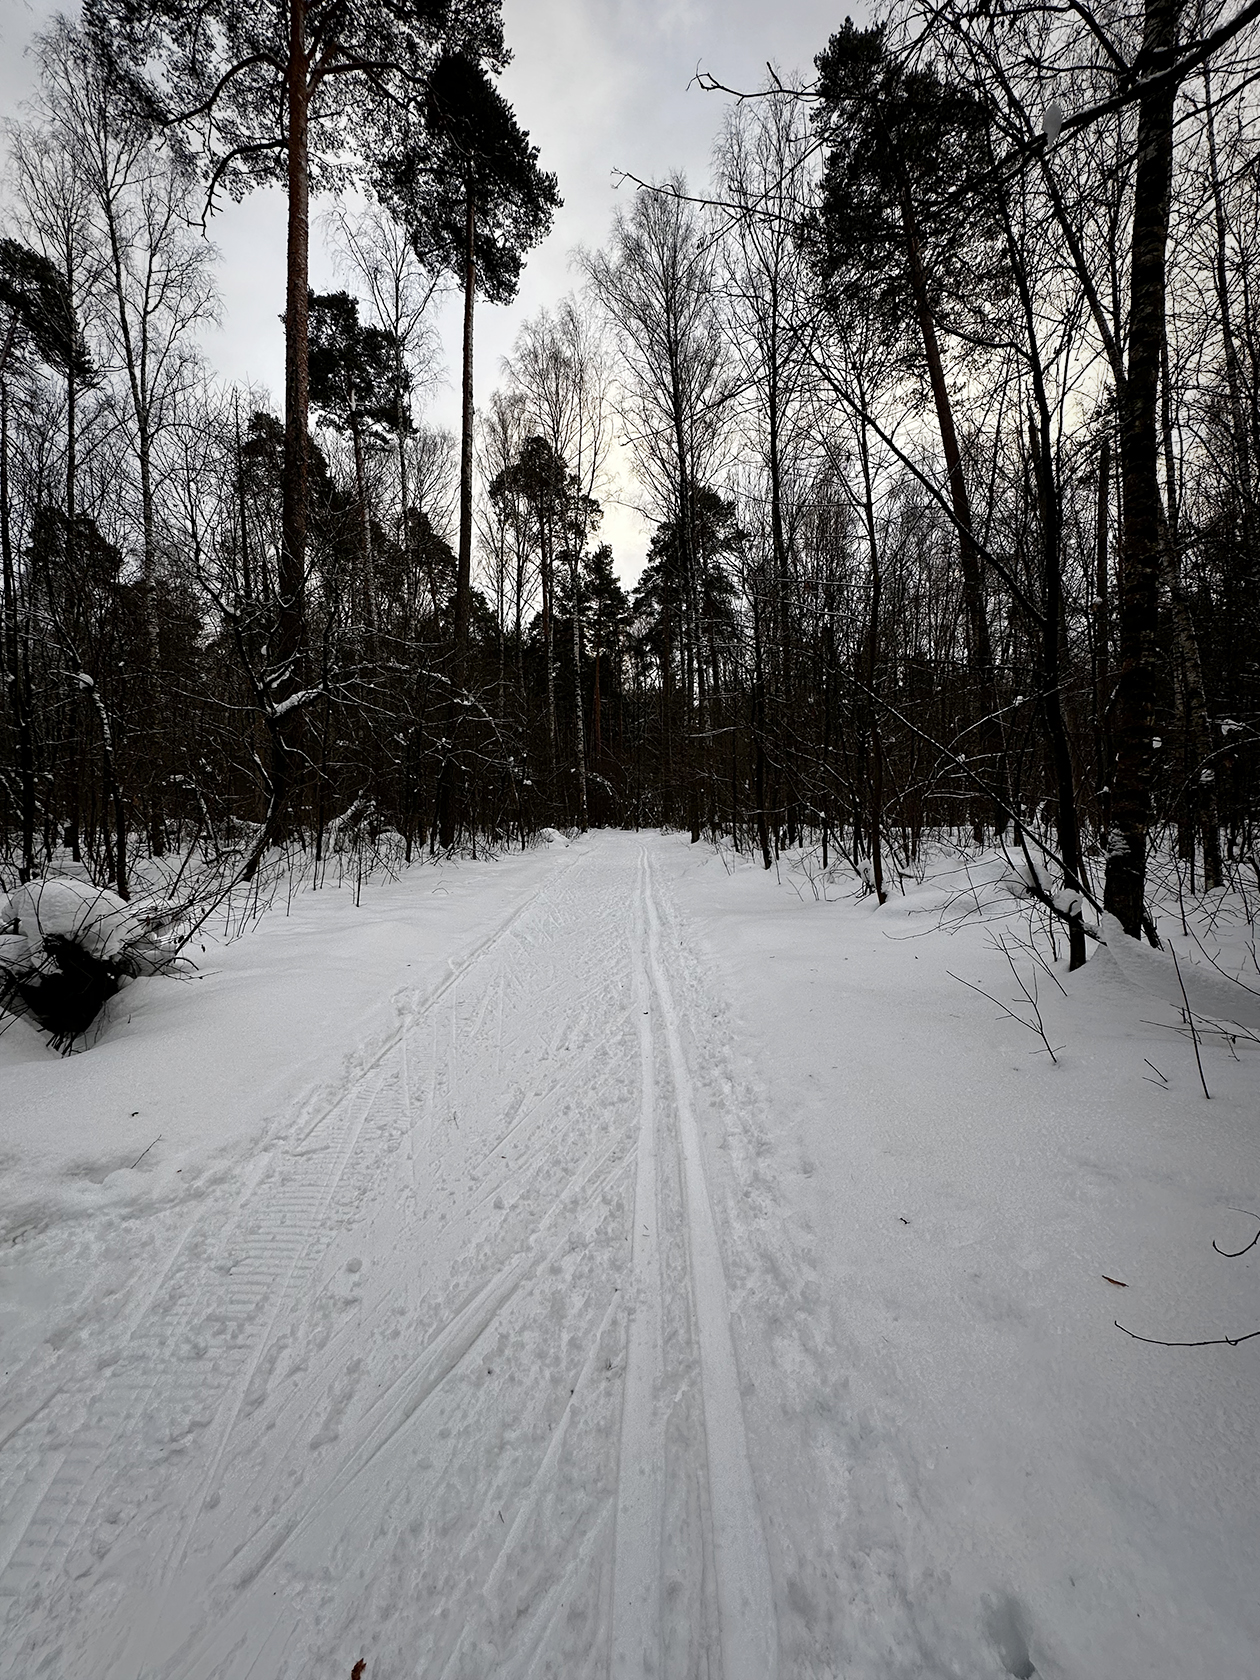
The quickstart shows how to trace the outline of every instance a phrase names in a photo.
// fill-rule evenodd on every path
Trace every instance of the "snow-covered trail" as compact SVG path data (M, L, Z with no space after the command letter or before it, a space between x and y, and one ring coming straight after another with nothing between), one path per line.
M363 1655L371 1677L706 1675L724 1680L770 1680L779 1646L766 1534L750 1458L724 1256L739 1239L724 1228L740 1198L716 1193L696 1093L723 1088L720 1004L686 952L687 934L649 843L614 835L558 859L537 890L428 991L408 998L400 1026L354 1057L338 1086L286 1121L245 1168L198 1204L90 1364L71 1361L46 1393L11 1372L7 1390L38 1410L39 1430L18 1414L0 1437L0 1600L9 1611L0 1672L90 1680L345 1679ZM330 1065L353 1047L329 1043Z

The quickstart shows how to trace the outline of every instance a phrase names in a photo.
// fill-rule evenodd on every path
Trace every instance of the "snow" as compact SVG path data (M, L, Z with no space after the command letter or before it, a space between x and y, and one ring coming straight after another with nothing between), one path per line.
M1250 1672L1260 1645L1257 1342L1189 1350L1146 1345L1120 1333L1195 1340L1260 1327L1256 1250L1232 1260L1254 1231L1257 998L1236 984L1253 934L1224 895L1162 925L1192 1002L1212 1101L1203 1099L1174 964L1110 930L1077 975L1030 936L1045 912L1012 899L1003 862L943 857L880 908L857 885L784 863L781 875L673 836L600 834L491 861L425 865L361 893L301 892L232 944L206 934L195 976L134 980L88 1051L58 1060L23 1020L0 1035L0 1527L1 1673L106 1680L345 1680L360 1657L367 1677L581 1676L1128 1677L1176 1680ZM1055 1052L951 974L1016 1005L1010 960L1036 993Z
M41 880L20 886L5 900L0 899L0 928L15 926L25 938L28 952L33 956L49 935L70 938L102 962L115 959L142 928L133 910L114 893L74 878Z

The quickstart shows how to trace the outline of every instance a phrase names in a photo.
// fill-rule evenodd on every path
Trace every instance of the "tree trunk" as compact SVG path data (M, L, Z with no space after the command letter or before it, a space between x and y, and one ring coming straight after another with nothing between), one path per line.
M138 344L128 310L125 277L125 231L119 225L117 200L113 186L103 176L97 189L108 232L116 306L136 429L141 501L142 533L140 596L146 654L141 680L141 725L148 742L141 796L151 855L164 855L165 834L152 778L162 759L155 746L161 718L156 686L159 658L155 581L156 559L152 458L153 437L149 356L149 308L141 309Z
M597 640L594 656L593 687L593 761L597 769L602 759L601 714L602 707L601 690L601 668L600 648Z
M234 398L236 466L238 513L240 527L241 594L246 603L252 602L253 597L248 532L247 501L239 415L239 398Z
M412 628L412 590L411 535L409 513L409 492L406 455L406 432L409 425L405 400L405 371L401 345L395 355L395 421L398 455L400 514L400 536L403 555L404 598L406 603L404 633L410 635Z
M1189 816L1184 837L1193 870L1195 830L1200 832L1203 850L1203 891L1214 891L1223 883L1212 735L1197 635L1181 575L1179 513L1172 420L1172 403L1169 359L1165 342L1162 360L1161 414L1166 488L1166 514L1163 530L1163 576L1169 595L1172 624L1178 653L1183 729L1187 750L1187 784L1183 804Z
M678 516L677 528L682 614L683 736L681 753L687 790L687 805L693 840L698 840L699 789L697 783L702 768L692 721L693 683L693 653L701 671L700 682L703 689L703 669L699 654L698 599L695 592L696 584L695 534L692 514L694 497L686 430L687 408L681 375L675 356L671 370L671 396L677 476Z
M285 432L282 477L281 537L277 571L277 618L264 679L271 702L281 702L301 686L300 662L303 648L309 451L309 102L306 0L290 0L289 50L287 72L287 186L288 198L285 339ZM279 841L297 773L301 711L291 710L278 719L266 713L270 750L268 807L263 827L242 872L244 880L252 879L267 848Z
M141 592L147 655L147 669L144 675L144 726L148 739L146 785L144 795L145 814L150 852L153 857L163 856L167 847L160 791L162 755L157 750L161 713L159 687L160 650L157 607L155 518L152 476L152 439L146 392L137 414L143 535Z
M887 897L883 880L882 847L883 753L876 699L878 640L882 585L882 570L876 530L866 422L860 421L859 445L863 477L863 510L866 529L870 575L870 605L865 654L866 711L868 719L870 758L868 821L873 882L879 905L884 905ZM865 397L863 393L862 406L865 414Z
M1108 551L1111 447L1109 436L1103 436L1100 449L1095 548L1093 721L1099 790L1099 836L1105 851L1107 843L1113 768L1110 735L1110 587Z
M790 709L793 689L791 665L792 640L791 633L791 601L788 548L782 517L782 468L780 438L780 407L777 372L772 359L767 389L768 471L770 490L771 539L775 563L778 609L778 632L781 688L784 707Z
M573 654L574 658L575 702L576 771L579 785L579 825L581 833L586 833L589 827L588 796L585 756L585 737L581 661L581 616L579 608L579 571L577 554L575 549L571 560L571 579L573 598Z
M664 782L662 793L662 823L666 827L672 819L674 794L673 692L674 688L673 631L673 615L669 599L667 569L663 564L662 571L663 609L662 618L662 668L661 699Z
M545 513L540 505L539 518L540 570L546 673L549 763L553 779L556 771L558 746L555 689L554 632L554 575L551 529Z
M457 658L461 665L467 652L470 625L471 563L473 509L473 464L474 372L473 368L474 312L477 273L476 266L474 185L470 178L466 183L466 229L462 358L462 390L458 559L454 625L454 636Z
M370 645L375 655L379 629L378 596L366 478L366 466L361 424L352 407L351 429L360 529L360 543L367 625Z
M473 361L476 278L475 211L473 183L470 177L466 182L464 286L459 525L456 584L453 625L456 683L465 682L470 628L471 604L472 491L473 448ZM448 849L453 846L458 831L460 799L454 737L458 726L458 711L453 701L447 706L445 723L446 753L439 776L437 828L441 845Z
M903 191L900 208L911 282L946 466L950 498L958 539L968 640L968 663L980 687L979 704L986 723L978 736L994 782L993 820L1000 833L1005 826L1005 749L996 693L993 658L985 601L982 569L975 541L970 502L928 290L909 190ZM982 821L972 823L978 839L983 835Z
M1035 380L1040 411L1040 430L1030 421L1030 443L1038 492L1043 552L1043 618L1042 633L1043 708L1056 787L1056 824L1066 892L1078 895L1075 909L1069 912L1069 971L1085 966L1086 949L1083 919L1083 868L1073 766L1062 706L1062 649L1065 638L1061 569L1061 523L1058 496L1051 463L1051 420L1038 372Z
M753 609L754 664L754 684L752 700L752 730L754 754L754 788L757 810L757 832L764 868L768 871L772 866L766 805L767 785L764 743L765 719L764 668L760 623L755 588L750 592Z
M2 564L5 659L5 679L17 737L22 851L19 881L31 881L35 872L34 848L36 793L33 740L28 699L23 682L19 652L17 592L12 550L9 476L8 383L0 378L0 560Z
M1227 256L1227 222L1220 177L1215 130L1214 109L1209 65L1204 64L1204 107L1215 238L1214 265L1227 386L1229 394L1231 427L1238 456L1239 494L1243 547L1248 548L1253 524L1251 457L1250 441L1243 412L1242 381L1230 296Z
M992 655L979 557L974 542L972 515L950 399L933 318L915 223L907 194L902 197L901 213L909 260L910 276L946 466L950 497L958 538L969 645L969 661L974 671L991 679Z
M1145 906L1146 862L1154 756L1153 742L1158 676L1158 597L1163 547L1160 528L1161 501L1158 479L1158 386L1165 332L1166 258L1172 169L1175 84L1171 78L1153 85L1140 101L1132 229L1128 363L1122 403L1121 468L1123 499L1120 659L1115 730L1115 769L1112 804L1114 829L1109 842L1104 902L1129 936L1140 937L1144 926L1156 944ZM1164 67L1175 48L1182 0L1147 0L1141 60L1148 77Z
M1075 896L1075 906L1068 910L1070 972L1084 966L1086 959L1083 907L1084 876L1074 770L1061 698L1067 642L1062 583L1062 508L1054 467L1052 415L1045 387L1036 311L1024 257L1003 199L1003 213L1008 249L1024 317L1036 413L1029 413L1028 442L1036 490L1042 552L1041 684L1043 713L1056 789L1056 824L1066 892Z

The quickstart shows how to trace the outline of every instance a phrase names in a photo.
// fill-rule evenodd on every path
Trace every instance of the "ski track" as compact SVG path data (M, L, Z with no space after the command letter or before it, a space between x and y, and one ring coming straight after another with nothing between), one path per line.
M767 1542L750 1460L720 1223L739 1219L740 1197L711 1187L700 1114L729 1084L711 1023L718 1013L648 844L611 836L574 854L428 989L401 1000L398 1023L351 1057L341 1078L272 1130L259 1157L151 1231L142 1250L167 1256L88 1348L37 1349L5 1383L0 1415L13 1420L0 1443L0 1674L96 1680L343 1680L361 1654L371 1675L522 1680L539 1675L773 1680L779 1641Z
M772 1680L777 1670L777 1646L769 1565L760 1510L748 1455L739 1382L720 1245L709 1193L692 1083L681 1040L680 1022L663 955L662 921L652 886L652 865L647 861L645 888L649 968L664 1026L684 1168L688 1234L696 1310L711 1515L721 1634L723 1680Z
M652 1029L652 998L646 960L647 854L640 861L633 930L635 1011L637 1016L640 1059L640 1095L635 1192L632 1214L631 1318L629 1323L620 1433L616 1513L611 1666L612 1680L659 1673L661 1664L661 1529L663 1518L663 1440L659 1386L664 1371L656 1117L655 1056Z

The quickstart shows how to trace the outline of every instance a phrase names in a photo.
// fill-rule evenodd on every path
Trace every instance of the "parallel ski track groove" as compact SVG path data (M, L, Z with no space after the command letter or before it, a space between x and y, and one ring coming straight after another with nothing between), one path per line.
M466 1581L462 1618L423 1631L425 1680L470 1675L493 1643L504 1680L554 1673L558 1651L571 1652L567 1673L631 1680L665 1671L667 1478L672 1470L698 1491L684 1530L670 1494L670 1567L681 1543L698 1547L705 1575L674 1656L719 1680L776 1680L778 1640L764 1530L748 1453L725 1274L695 1099L712 1059L698 1014L692 1040L677 917L643 847L627 903L602 884L573 888L584 853L561 866L427 989L400 1001L398 1022L265 1141L261 1170L211 1192L127 1326L113 1371L81 1374L31 1412L29 1394L0 1451L55 1397L87 1409L47 1487L37 1495L0 1575L0 1596L58 1592L56 1572L104 1543L94 1522L107 1492L131 1511L151 1496L166 1546L134 1623L101 1648L91 1679L271 1680L348 1611L312 1585L341 1547L360 1569L406 1582L413 1558L391 1527L377 1528L379 1501L406 1517L443 1489L441 1541L421 1558L429 1582ZM369 1289L335 1283L319 1267L367 1237ZM395 1273L374 1264L411 1231L423 1234L423 1255ZM36 1668L52 1633L31 1647L18 1620L8 1657ZM497 1461L485 1446L508 1421L515 1455ZM674 1466L679 1437L670 1416L700 1423ZM477 1346L502 1375L487 1386L471 1360ZM613 1357L625 1323L619 1413ZM278 1452L262 1443L279 1420L289 1439ZM152 1451L150 1412L170 1431ZM186 1600L207 1618L180 1622ZM139 1467L135 1494L121 1480Z
M622 1140L616 1138L597 1158L584 1162L554 1201L530 1251L514 1255L454 1313L409 1366L371 1403L358 1439L325 1473L318 1490L300 1489L301 1512L275 1513L251 1536L239 1544L216 1572L219 1580L230 1579L234 1592L268 1591L262 1577L349 1496L368 1467L396 1441L466 1357L525 1283L568 1248L572 1224L548 1247L543 1240L547 1225L564 1213L573 1194L583 1196L578 1218L595 1210L600 1192L626 1168ZM181 1653L180 1675L189 1680L208 1680L239 1638L233 1632L216 1629Z
M662 1531L664 1498L664 1430L659 1389L664 1375L655 1088L656 1074L646 928L647 856L640 856L631 935L635 1008L638 1014L639 1100L636 1177L631 1224L631 1302L618 1455L610 1667L612 1680L634 1680L660 1672L662 1649Z
M705 1173L703 1144L695 1111L694 1092L681 1037L681 1025L662 952L662 921L653 884L654 871L649 858L645 873L648 967L663 1023L684 1171L686 1233L691 1262L700 1370L713 1549L720 1627L722 1680L776 1680L778 1660L778 1637L764 1528L749 1459L721 1248Z

